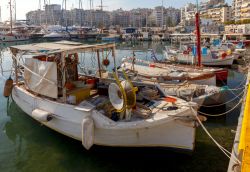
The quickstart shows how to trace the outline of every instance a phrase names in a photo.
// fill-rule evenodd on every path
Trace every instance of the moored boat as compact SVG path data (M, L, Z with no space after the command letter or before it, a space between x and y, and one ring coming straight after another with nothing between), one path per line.
M165 95L160 89L153 84L150 86L156 88L156 96L152 97L144 90L146 86L142 83L133 85L129 79L120 81L115 69L113 74L115 79L113 82L106 82L102 75L101 63L98 63L98 77L85 75L80 75L77 70L78 60L78 52L101 52L104 50L109 50L114 58L115 52L115 44L103 44L89 45L63 41L65 42L44 43L16 46L10 47L14 60L16 76L21 69L17 66L21 65L24 69L23 82L15 78L15 84L12 91L12 95L14 100L20 108L30 116L46 126L58 132L82 142L83 146L88 149L95 145L130 147L164 147L192 151L194 147L197 115L196 110L197 106L193 103L189 103L181 99L174 97ZM20 63L20 59L24 60L24 64ZM97 55L98 61L100 61L99 55Z
M203 51L201 60L201 64L205 66L230 66L232 65L235 58L234 57L230 52L230 54L226 51L212 51L208 49L205 47L203 47ZM197 61L196 56L192 51L194 50L190 47L188 47L184 50L178 51L170 50L168 49L164 50L164 55L166 59L172 62L180 63L185 64L198 64L198 59Z

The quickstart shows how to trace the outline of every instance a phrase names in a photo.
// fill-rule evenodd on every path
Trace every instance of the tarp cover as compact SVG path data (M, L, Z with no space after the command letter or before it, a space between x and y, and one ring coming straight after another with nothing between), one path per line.
M25 66L27 67L24 72L25 82L26 86L32 91L41 95L42 95L53 98L58 98L57 76L57 64L54 62L48 62L40 61L36 59L29 58L25 58Z

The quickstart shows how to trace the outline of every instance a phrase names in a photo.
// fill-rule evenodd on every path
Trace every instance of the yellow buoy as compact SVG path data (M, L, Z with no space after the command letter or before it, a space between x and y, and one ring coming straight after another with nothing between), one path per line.
M6 80L4 88L4 93L2 94L6 97L8 97L12 94L11 93L13 86L13 81L11 77L8 77L10 78Z

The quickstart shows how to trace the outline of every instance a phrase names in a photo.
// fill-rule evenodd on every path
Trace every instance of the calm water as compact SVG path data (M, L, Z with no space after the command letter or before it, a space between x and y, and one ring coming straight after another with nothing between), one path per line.
M111 148L95 146L89 151L85 151L80 142L71 139L55 132L41 125L29 117L13 102L3 97L2 93L4 82L3 76L0 80L0 88L1 92L0 97L0 172L11 171L21 171L25 172L34 171L92 171L171 171L197 171L222 172L227 170L228 160L208 137L200 127L197 131L196 148L192 155L188 155L162 149L128 148ZM238 108L229 115L217 118L209 118L205 125L218 142L231 151L234 135L230 130L235 130L240 109ZM151 49L156 50L158 58L162 58L161 51L164 45L160 43L146 43L133 45L130 43L124 43L118 46L117 55L120 59L127 55L131 55L131 49L138 50L136 55L142 58L150 59L150 53L146 50ZM234 71L230 71L228 86L231 88L235 88L240 85L245 76ZM4 69L9 69L11 62L10 55L7 49L2 49ZM231 108L236 104L233 102L224 107L209 109L208 113L218 113ZM228 94L228 100L233 97L233 94Z

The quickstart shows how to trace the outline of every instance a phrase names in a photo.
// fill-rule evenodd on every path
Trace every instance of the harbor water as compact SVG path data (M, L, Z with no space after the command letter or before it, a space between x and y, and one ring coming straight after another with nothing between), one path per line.
M92 171L106 171L110 172L115 171L163 171L222 172L226 171L228 166L229 160L217 147L205 133L201 127L198 128L196 138L196 146L194 152L190 155L171 150L151 148L117 148L94 146L88 151L85 150L80 142L62 135L43 126L25 114L10 98L7 99L2 95L4 83L9 74L0 77L0 88L1 92L0 97L0 172L16 171L27 172L39 171L43 172L56 171L64 172L69 171ZM230 151L233 143L237 121L240 111L240 106L239 106L226 115L218 117L209 117L204 124L213 137L225 148ZM161 42L155 43L150 42L130 43L118 43L116 54L119 63L124 56L132 56L132 51L135 51L137 57L149 60L151 59L151 49L155 50L156 55L158 59L162 59L162 50L166 44ZM245 75L234 70L230 70L227 86L233 89L244 85ZM11 69L12 62L10 53L7 48L10 45L3 45L1 48L1 67L6 70ZM231 102L225 106L209 108L203 108L202 111L209 114L217 114L222 113L231 109L239 102L240 98L236 98L235 101ZM237 89L231 93L228 93L227 99L230 100L241 93L241 89Z

